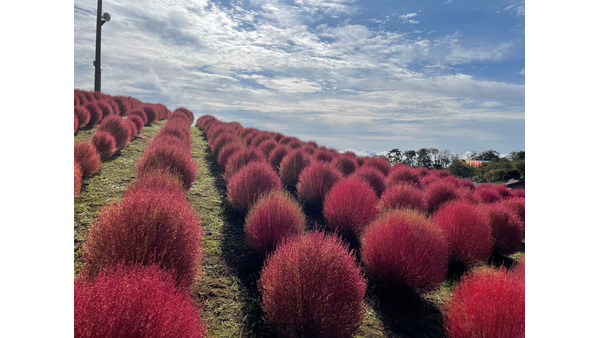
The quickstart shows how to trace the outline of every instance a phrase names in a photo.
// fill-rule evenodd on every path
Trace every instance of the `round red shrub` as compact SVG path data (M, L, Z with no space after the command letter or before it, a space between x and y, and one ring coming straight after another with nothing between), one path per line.
M524 236L524 225L516 214L502 203L495 203L487 206L488 215L494 241L494 250L500 253L506 254L508 255L518 251L521 247Z
M318 148L315 152L314 156L316 161L330 162L333 160L334 156L331 150L323 148Z
M508 198L501 202L505 205L505 206L511 210L519 217L521 221L525 224L525 198L515 197L511 198Z
M224 132L226 133L222 133L211 142L209 142L209 145L211 149L214 156L218 157L219 153L223 147L231 143L238 143L242 144L240 138L236 135L230 132Z
M523 189L510 189L510 192L512 197L525 198L525 190Z
M185 189L189 190L196 179L197 171L197 164L193 159L190 152L176 146L162 145L157 146L146 150L142 156L138 161L136 167L136 174L138 178L142 177L145 173L158 169L164 169L180 179Z
M358 169L351 175L361 179L368 183L374 191L379 198L386 188L385 183L385 178L382 172L376 168L369 165L364 165Z
M129 119L123 119L124 122L127 127L128 127L129 131L130 141L135 137L137 136L139 132L135 123Z
M107 131L103 130L97 130L94 134L91 139L92 144L95 146L96 150L100 155L101 161L105 161L111 157L117 150L116 141L113 135Z
M99 172L101 164L101 159L94 145L89 141L85 140L81 140L74 143L74 158L81 166L84 177L88 177L93 175Z
M85 108L88 112L90 117L89 121L87 125L92 126L96 125L98 123L102 120L103 116L102 110L101 109L95 101L88 101L84 106Z
M493 185L489 183L480 183L475 190L474 194L478 200L484 203L490 203L488 204L499 202L502 198L497 189L495 189Z
M281 181L275 172L266 162L254 162L250 163L243 167L227 181L227 198L235 210L245 213L260 196L274 190L282 190Z
M262 151L266 158L269 158L269 156L272 151L278 144L274 139L269 138L261 143L259 147L260 150Z
M296 193L300 201L306 205L306 206L321 209L326 195L334 184L342 178L342 175L331 163L316 161L311 163L303 169L299 176L298 183L296 186Z
M453 201L443 206L433 214L432 218L444 231L449 247L450 260L462 262L467 266L472 266L482 261L486 261L489 257L492 251L493 243L492 232L486 212L480 207L465 201Z
M81 190L82 184L82 178L83 174L81 166L77 161L74 161L74 196L78 196Z
M280 164L283 158L287 155L290 150L290 148L285 145L278 145L278 146L274 148L271 152L269 156L269 162L274 169L279 170Z
M147 120L146 124L149 125L150 125L155 122L158 118L157 112L155 110L151 105L146 104L142 109L143 109L146 114L147 118Z
M363 301L366 291L366 282L355 262L354 256L337 236L329 236L319 232L310 232L305 235L286 238L277 248L267 260L261 272L261 276L258 283L262 296L261 306L270 324L281 336L288 337L300 335L308 337L350 337L354 335L362 323L365 311Z
M392 210L411 209L423 212L427 212L427 207L423 191L410 184L397 184L387 189L381 196L378 206L378 208L381 213L385 213Z
M141 116L137 115L128 115L126 119L131 121L135 124L137 132L138 133L140 133L142 130L144 126L144 122Z
M525 284L523 279L519 278L503 269L498 270L492 269L482 269L464 276L458 285L454 288L451 296L445 303L444 325L450 338L459 337L525 337Z
M419 292L425 292L433 290L445 279L448 268L448 246L442 230L418 211L408 210L390 212L370 225L366 231L361 241L361 258L367 270L384 283L394 286L398 284L405 285Z
M158 190L158 191L165 190L174 193L185 195L186 193L182 181L167 170L163 169L156 169L143 174L145 175L139 177L130 184L125 192L125 195L136 193L137 190L145 189Z
M186 291L178 288L170 275L155 265L147 267L121 265L115 268L105 270L94 279L79 276L75 279L74 288L74 333L76 337L203 337L207 328L200 318L201 310L195 306L192 299Z
M131 137L129 128L122 117L118 115L112 115L103 119L101 124L97 127L97 131L107 131L115 138L116 142L116 146L118 150L124 149L128 144Z
M257 148L265 141L271 139L270 135L264 132L262 132L252 139L251 143L249 144L253 147L257 147Z
M175 109L172 114L172 117L177 115L184 116L186 117L187 125L189 126L193 123L194 117L193 112L192 112L188 109L183 107L179 107Z
M111 105L105 100L103 99L104 100L100 100L96 101L96 103L102 112L102 115L103 119L111 115L113 115L113 109Z
M177 122L172 123L170 122L174 120L169 120L165 126L161 128L161 129L157 135L158 136L168 135L172 135L177 137L183 141L187 143L191 143L190 131L188 127L184 127L180 126Z
M388 188L394 185L401 183L406 183L414 185L418 187L420 186L420 175L414 169L409 166L402 164L396 163L390 170L386 178L386 185Z
M299 149L290 151L281 161L279 168L279 174L281 181L283 185L289 188L294 188L298 182L298 180L300 173L311 161L311 157L303 152Z
M131 110L127 116L129 117L132 116L138 116L142 119L143 123L143 125L146 125L148 120L148 119L145 112L144 111L141 107L136 107Z
M298 202L288 193L279 190L275 190L259 198L251 207L246 217L244 227L245 235L248 246L258 253L264 255L272 251L283 238L290 236L303 234L305 226L305 216Z
M242 149L232 154L229 158L225 167L225 172L224 176L226 180L228 180L243 167L252 162L267 162L262 152L256 148L242 148Z
M380 171L381 171L385 178L385 176L387 176L391 168L389 163L385 158L379 157L369 157L365 159L364 158L363 166L368 165L376 168Z
M183 151L187 152L191 152L191 142L188 140L184 140L172 134L166 133L164 134L160 134L154 137L154 139L147 145L146 151L152 148L162 146L171 146L179 148Z
M122 96L114 96L113 99L117 105L118 107L118 114L122 116L127 116L129 112L130 108L130 104L126 97Z
M90 114L88 110L83 106L79 105L74 107L74 113L77 117L78 123L78 128L83 128L87 126L90 120Z
M191 204L187 202L184 195L165 190L149 189L138 189L133 193L126 194L119 202L104 207L90 228L83 246L83 256L85 264L82 269L83 274L93 276L106 267L116 265L120 263L149 265L158 264L164 269L172 272L177 283L187 288L196 281L198 265L201 261L201 239L202 233L200 222Z
M323 214L330 226L341 234L355 240L360 238L364 230L378 215L377 205L378 201L375 193L367 183L360 179L351 177L340 180L332 187L325 197L323 209Z
M76 132L79 126L79 123L78 118L76 114L74 114L74 133Z
M224 167L227 165L228 161L232 154L236 152L245 148L241 143L230 143L221 148L221 149L218 156L217 157L217 161L220 166Z
M341 155L336 157L333 161L334 166L344 175L342 176L348 176L354 172L358 167L357 161L354 157L346 155Z
M452 184L444 180L439 180L426 187L424 194L425 199L427 206L427 210L430 214L434 212L440 207L444 204L459 198L456 187Z

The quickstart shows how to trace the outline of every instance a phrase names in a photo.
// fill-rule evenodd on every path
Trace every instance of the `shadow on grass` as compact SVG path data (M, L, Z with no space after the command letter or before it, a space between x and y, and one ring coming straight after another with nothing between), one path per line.
M243 309L245 316L243 324L244 328L243 337L276 337L264 319L264 314L260 306L261 298L257 285L263 263L263 257L253 252L247 245L245 239L245 234L243 229L245 217L246 216L234 210L226 198L226 182L223 177L223 170L218 164L214 155L209 153L205 155L205 161L210 164L210 171L212 176L216 178L216 185L219 190L221 197L221 202L224 207L224 222L222 230L223 238L220 245L223 258L227 264L242 283L241 295L243 300Z
M379 313L381 319L388 337L445 337L445 332L443 325L443 315L435 304L423 298L419 294L405 286L393 288L369 275L368 281L367 298L370 302L374 310Z

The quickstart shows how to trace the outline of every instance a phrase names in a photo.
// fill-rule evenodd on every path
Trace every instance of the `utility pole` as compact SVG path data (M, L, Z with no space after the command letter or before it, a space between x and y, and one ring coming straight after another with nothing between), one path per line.
M102 14L102 0L98 0L97 14L96 31L96 42L95 59L93 63L95 67L95 74L94 91L101 92L101 69L100 65L101 61L101 28L104 23L110 21L110 15L107 13Z

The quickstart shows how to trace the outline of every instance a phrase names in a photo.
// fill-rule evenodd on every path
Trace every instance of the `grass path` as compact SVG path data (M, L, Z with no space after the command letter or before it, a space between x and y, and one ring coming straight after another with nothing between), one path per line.
M135 164L144 151L148 143L158 132L163 124L153 124L143 128L141 132L142 137L137 137L130 141L127 147L116 153L109 159L101 164L100 172L94 176L82 179L82 188L80 194L74 198L74 273L78 272L82 264L80 254L80 249L90 225L103 206L121 199L128 184L135 179ZM94 133L96 129L79 130L74 137L74 141L83 140L89 140Z

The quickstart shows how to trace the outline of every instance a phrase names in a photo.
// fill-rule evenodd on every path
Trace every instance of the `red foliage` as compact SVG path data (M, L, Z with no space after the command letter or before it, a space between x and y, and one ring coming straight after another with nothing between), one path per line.
M187 123L188 127L189 126L193 123L194 117L193 113L189 110L187 108L181 107L179 107L174 110L171 117L179 115L181 116L185 116Z
M330 162L333 160L334 156L332 151L328 149L324 148L320 148L315 151L315 152L314 156L317 161Z
M97 127L97 131L107 131L115 138L116 142L116 146L118 150L124 149L128 144L131 137L129 128L122 117L118 115L112 115L103 119L101 124Z
M377 205L378 201L375 193L367 183L358 178L346 178L339 181L333 186L325 197L323 209L323 214L331 227L342 234L352 239L360 239L364 230L378 215Z
M144 126L144 122L141 116L139 115L128 115L126 119L131 121L135 124L137 132L138 133L140 133L142 130Z
M241 141L239 137L231 132L224 132L217 137L209 141L209 145L212 151L212 154L217 157L222 149L227 145L233 143L237 143L241 144Z
M273 149L269 155L269 156L268 160L272 167L276 169L278 171L282 160L288 153L291 149L285 145L278 145Z
M474 194L477 199L484 203L495 203L501 200L502 198L500 194L496 188L495 190L494 185L488 183L480 183L475 190Z
M242 148L230 156L225 167L225 172L224 176L227 181L234 175L243 167L252 162L267 162L262 152L256 148Z
M510 192L512 197L526 198L525 197L525 190L523 189L511 189Z
M465 201L453 201L443 206L434 214L432 219L443 229L449 246L450 259L462 262L469 267L479 262L487 260L491 253L493 244L492 232L486 212L480 207Z
M264 141L260 144L259 149L262 151L266 158L269 158L269 156L272 151L278 144L274 139L269 139Z
M397 210L406 208L424 212L428 211L423 191L410 184L397 184L387 189L382 195L378 205L378 209L382 213L392 210Z
M137 163L136 168L136 174L139 179L145 174L157 169L165 169L181 180L185 189L189 189L196 180L197 170L197 164L193 159L190 152L186 150L175 146L163 145L157 145L157 146L147 149Z
M91 140L92 143L95 147L100 156L101 161L105 161L111 157L117 150L116 145L116 141L113 135L107 131L101 130L97 130L92 137Z
M255 202L250 209L246 217L244 228L247 243L255 252L265 255L273 250L280 241L285 237L302 234L305 227L305 216L298 202L288 193L277 190L264 195Z
M74 115L74 133L76 132L79 126L78 116L75 113Z
M281 336L289 337L300 335L308 337L350 337L354 335L362 323L364 316L363 298L366 292L366 282L355 262L354 256L337 236L328 236L320 232L310 232L305 235L285 239L267 260L261 272L261 276L258 283L262 296L261 306L269 322Z
M295 187L298 182L298 180L300 173L311 161L311 157L303 152L299 149L290 151L281 161L279 168L279 176L283 185L289 188Z
M74 158L81 166L82 171L84 177L88 177L93 175L99 172L101 164L101 159L94 145L89 141L85 140L81 140L74 143Z
M341 174L332 164L325 162L317 161L311 163L303 169L299 176L296 193L299 199L307 206L321 209L326 195L335 183L342 178Z
M362 179L369 184L379 198L386 189L385 180L385 176L381 171L374 167L370 165L364 165L358 169L351 175Z
M146 114L147 118L147 122L146 123L147 125L151 125L153 123L158 119L158 115L156 111L152 106L153 105L146 104L142 108Z
M427 206L427 210L430 214L434 212L444 204L460 197L455 186L451 183L447 181L443 180L439 180L428 185L424 191L424 195Z
M342 176L348 176L354 172L358 168L358 164L355 157L350 156L346 155L338 155L333 161L334 166L344 175Z
M132 116L138 116L142 119L143 123L143 125L146 125L148 120L148 119L145 112L144 111L141 107L137 107L137 108L132 109L127 116L129 117Z
M196 307L186 291L178 288L170 275L156 266L143 267L122 265L112 269L104 270L95 280L81 276L75 279L74 288L74 332L76 337L203 337L206 331L206 326L200 319L201 310Z
M191 142L188 140L184 140L172 134L164 133L163 135L159 134L147 145L146 151L152 148L160 146L172 146L178 148L186 152L191 152Z
M139 132L138 131L137 126L134 122L129 119L123 119L124 122L127 127L128 127L129 131L130 140L137 136Z
M98 105L95 101L88 101L84 106L85 108L88 112L90 117L89 121L87 125L91 126L95 125L101 121L103 117L101 108Z
M361 241L361 256L366 269L379 279L390 285L403 284L419 292L424 292L432 290L445 279L448 267L448 246L442 230L429 220L421 212L410 210L390 212L370 225Z
M409 166L402 164L396 163L390 170L387 176L386 181L386 185L388 188L394 185L401 183L405 183L412 184L418 187L420 186L420 176L417 171Z
M386 175L387 176L391 168L389 163L385 158L379 157L367 157L369 158L365 158L362 166L367 165L374 167L381 171L385 178Z
M184 195L186 192L180 179L172 174L168 171L163 169L155 169L138 178L129 186L125 192L125 195L136 193L137 190L145 189L156 190L164 190L179 194Z
M81 166L77 161L74 161L74 196L76 196L80 193L82 185L82 178L83 174Z
M525 285L524 280L512 274L508 273L502 267L500 270L488 269L481 269L463 277L458 285L453 289L452 296L445 302L446 312L444 318L444 323L449 337L489 337L493 338L514 337L525 337Z
M113 99L119 108L117 113L122 116L127 116L131 107L128 99L124 96L113 96Z
M77 117L78 121L78 128L83 128L87 126L90 120L90 114L88 110L83 106L79 105L74 107L74 113Z
M130 193L118 202L104 207L90 228L83 247L83 256L85 264L82 269L83 274L94 276L105 267L116 265L120 263L149 265L158 264L163 268L172 272L177 283L186 287L190 286L196 281L198 265L201 261L201 243L202 232L199 219L191 205L186 200L184 195L165 190L149 189L137 189L134 193Z
M163 126L157 135L158 137L169 134L177 137L183 141L187 143L191 143L190 130L188 126L184 127L180 125L178 119L170 119L164 127Z
M235 175L233 175L227 183L227 198L235 210L245 213L260 196L274 190L281 190L282 186L279 178L273 169L266 162L252 162L241 168Z
M240 150L244 149L244 146L240 143L230 143L221 148L221 149L217 158L217 161L220 166L225 167L231 155Z
M495 203L487 206L488 215L494 241L494 247L495 251L508 255L518 251L521 247L525 235L524 232L524 226L520 219L512 210L508 208L502 203Z
M103 99L104 100L100 100L96 101L96 103L102 112L102 115L103 119L104 119L109 116L113 115L113 109L111 105L105 100Z
M518 197L514 197L512 198L508 198L501 202L516 214L525 225L525 198Z

